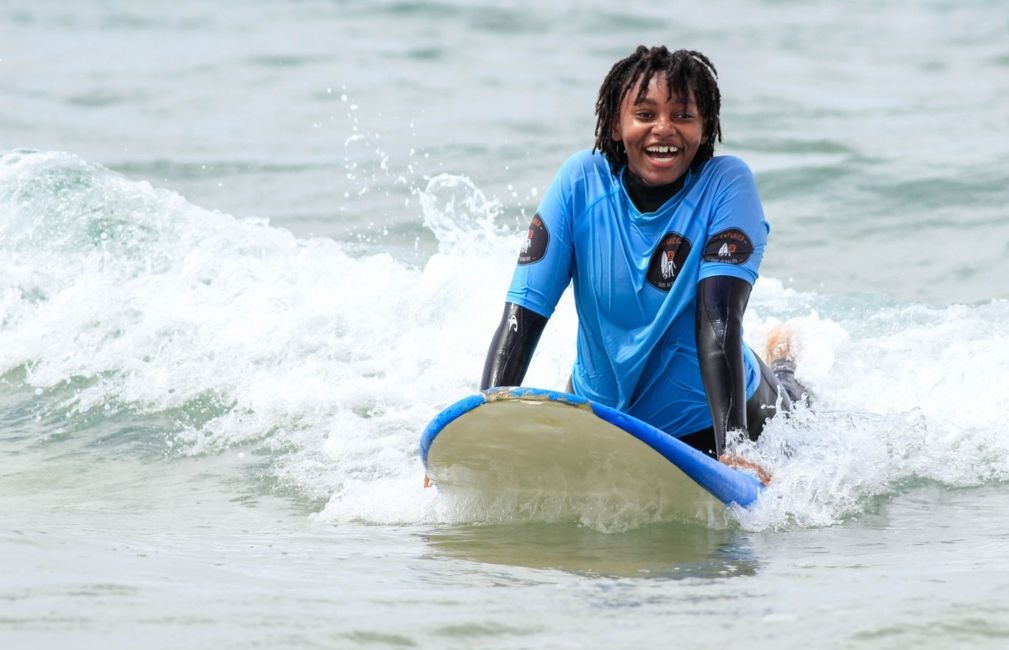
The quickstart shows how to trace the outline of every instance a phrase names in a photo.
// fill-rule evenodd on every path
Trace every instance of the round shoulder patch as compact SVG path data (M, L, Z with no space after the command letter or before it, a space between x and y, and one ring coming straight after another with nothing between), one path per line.
M721 262L736 265L744 263L748 260L754 249L751 241L741 230L732 228L718 233L709 238L703 252L703 260L707 262Z
M518 260L518 264L529 264L538 261L543 258L546 252L549 241L549 234L545 224L537 212L533 217L530 224L527 235L520 250Z
M662 237L651 257L646 277L649 283L661 290L667 292L671 289L675 280L689 255L691 247L690 243L683 235L673 232L668 232Z

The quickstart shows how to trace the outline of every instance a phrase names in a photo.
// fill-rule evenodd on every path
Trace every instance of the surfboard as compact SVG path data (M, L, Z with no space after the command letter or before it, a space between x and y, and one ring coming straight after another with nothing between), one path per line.
M492 389L457 401L437 415L421 434L420 454L429 479L441 491L497 499L510 499L516 503L549 495L561 500L593 498L618 499L633 507L646 507L660 519L703 519L732 504L747 508L757 500L764 488L755 475L726 466L653 426L617 410L572 394L533 388L511 387Z

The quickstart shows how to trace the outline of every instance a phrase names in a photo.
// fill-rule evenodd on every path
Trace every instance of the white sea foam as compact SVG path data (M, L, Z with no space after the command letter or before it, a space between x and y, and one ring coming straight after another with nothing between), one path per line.
M496 207L466 178L445 175L434 178L421 199L424 221L438 236L442 248L419 268L387 252L354 256L341 244L327 239L298 239L262 220L238 219L191 205L179 195L136 182L68 154L11 152L0 160L0 375L22 367L26 383L45 392L75 385L62 404L71 419L124 410L167 415L177 423L162 433L168 453L198 455L255 444L271 450L273 478L288 489L325 503L317 517L337 521L399 522L495 520L496 515L443 500L421 486L423 471L417 456L418 433L441 407L476 390L487 344L499 316L521 234L499 226ZM776 478L756 509L735 515L743 527L827 526L872 507L875 498L924 480L959 486L1009 479L1009 442L1001 431L1009 408L1009 353L1005 346L1009 302L939 307L889 303L876 297L802 294L763 278L755 289L745 324L750 342L758 349L771 325L793 318L800 376L816 394L815 408L772 423L759 444L740 444L740 452L768 466ZM575 314L568 294L549 324L525 383L551 388L564 386L574 354ZM573 514L584 524L600 529L624 529L648 522L616 509ZM530 518L572 517L571 511L543 507Z

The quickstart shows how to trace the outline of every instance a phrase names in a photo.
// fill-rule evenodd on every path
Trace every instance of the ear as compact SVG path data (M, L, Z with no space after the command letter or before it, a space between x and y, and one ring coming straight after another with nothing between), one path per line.
M620 121L619 119L616 119L613 124L611 130L611 140L618 142L622 142L622 131Z

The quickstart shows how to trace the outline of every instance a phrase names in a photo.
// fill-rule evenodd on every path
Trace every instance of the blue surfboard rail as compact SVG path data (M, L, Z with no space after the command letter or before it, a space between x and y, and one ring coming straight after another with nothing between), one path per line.
M557 401L584 408L588 406L595 415L641 441L665 458L702 487L726 505L735 504L746 507L754 503L764 490L763 484L752 474L731 468L682 442L664 431L613 408L564 392L522 387L500 387L464 398L446 408L433 419L422 433L420 443L420 457L426 469L428 464L428 452L437 435L451 422L485 403L507 400L526 399L537 401Z

